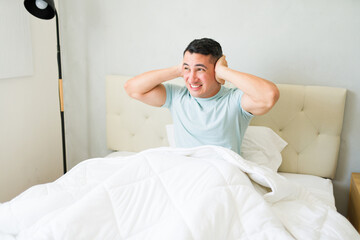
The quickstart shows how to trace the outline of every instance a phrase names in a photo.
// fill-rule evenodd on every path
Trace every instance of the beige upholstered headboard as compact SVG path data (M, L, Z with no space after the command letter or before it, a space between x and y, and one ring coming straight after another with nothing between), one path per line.
M342 128L346 95L346 89L330 87L277 84L280 91L280 99L273 109L265 115L253 117L251 125L269 126L289 144L282 152L283 162L279 170L283 172L310 174L329 178L333 178L335 174L340 144L340 136ZM109 149L124 151L140 151L150 148L168 145L165 126L171 123L171 115L167 109L151 107L130 98L125 92L123 86L125 82L129 77L116 75L111 75L106 78L107 100L107 141Z

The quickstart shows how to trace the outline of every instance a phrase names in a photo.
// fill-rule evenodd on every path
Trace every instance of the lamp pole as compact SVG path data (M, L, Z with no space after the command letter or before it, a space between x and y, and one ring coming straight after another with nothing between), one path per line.
M66 156L65 129L64 111L63 90L62 78L61 61L60 39L59 34L59 24L58 15L56 10L55 5L53 0L25 0L24 5L28 12L37 17L41 19L47 19L45 20L52 19L55 15L56 21L57 45L57 57L59 85L59 99L60 107L61 123L62 141L63 161L63 165L64 175L67 171Z
M59 87L59 96L60 108L61 122L62 140L63 160L63 165L64 175L67 171L66 152L65 133L65 128L64 109L63 89L62 75L61 62L60 37L59 36L59 26L58 15L55 9L56 21L57 43L57 59L58 67Z

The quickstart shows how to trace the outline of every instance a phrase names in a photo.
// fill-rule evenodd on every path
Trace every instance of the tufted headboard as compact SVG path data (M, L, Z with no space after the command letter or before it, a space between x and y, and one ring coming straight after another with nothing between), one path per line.
M289 144L282 152L283 161L279 171L286 172L308 174L331 178L335 177L340 143L340 136L342 128L346 95L346 89L330 87L277 84L280 91L280 99L270 112L262 116L255 116L250 125L258 125L267 126L271 128ZM110 75L106 77L107 118L107 142L109 149L124 151L140 151L150 148L168 145L165 126L172 122L170 113L167 109L152 107L132 99L125 93L123 86L129 77L116 75Z

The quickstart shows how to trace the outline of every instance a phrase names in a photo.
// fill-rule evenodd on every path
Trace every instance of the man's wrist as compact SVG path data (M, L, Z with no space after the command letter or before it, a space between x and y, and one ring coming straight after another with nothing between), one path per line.
M227 71L227 67L222 65L220 67L219 65L216 69L216 74L217 78L220 78L225 80L225 74L223 74Z
M171 70L173 71L174 78L182 77L182 65L177 65L172 67L171 66Z

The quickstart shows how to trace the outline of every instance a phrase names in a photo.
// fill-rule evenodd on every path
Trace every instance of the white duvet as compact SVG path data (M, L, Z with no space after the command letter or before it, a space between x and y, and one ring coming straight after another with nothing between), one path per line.
M157 240L196 239L200 240L263 239L360 239L358 234L349 222L332 208L317 199L304 189L288 181L268 168L246 160L228 149L212 146L205 146L189 149L161 148L152 149L127 157L93 159L82 162L53 183L35 186L26 191L11 201L0 205L0 239L48 239L97 239L101 240L112 239L152 239ZM270 191L263 196L256 190L249 176L257 182L268 187Z

